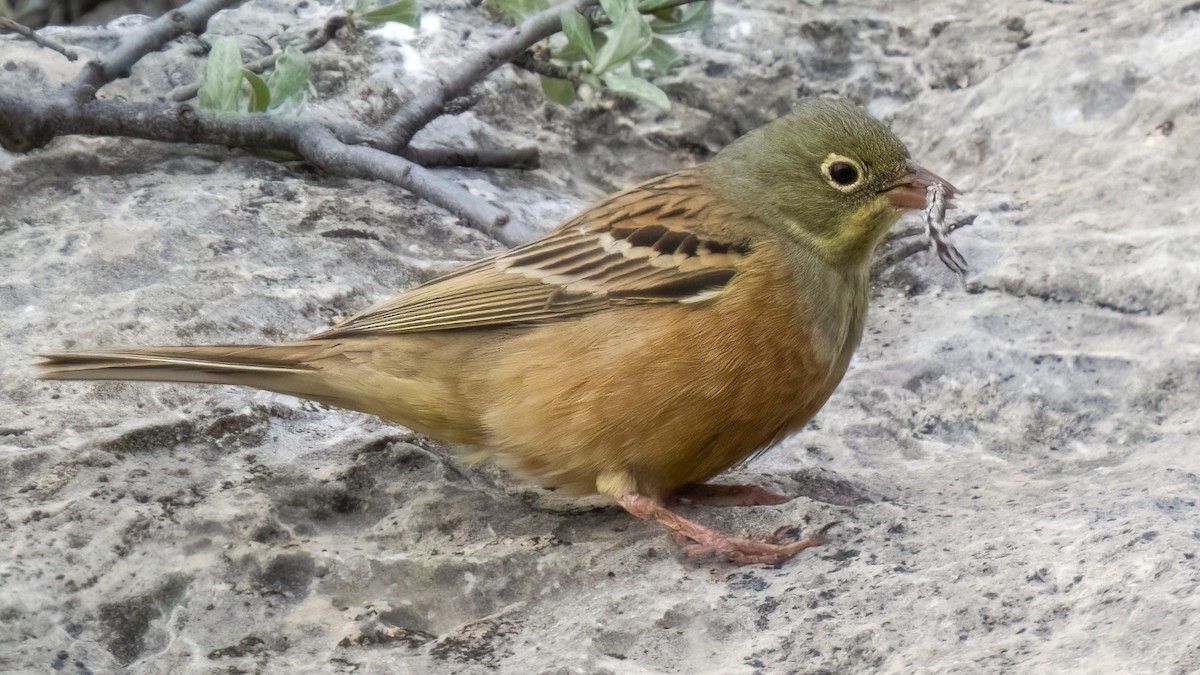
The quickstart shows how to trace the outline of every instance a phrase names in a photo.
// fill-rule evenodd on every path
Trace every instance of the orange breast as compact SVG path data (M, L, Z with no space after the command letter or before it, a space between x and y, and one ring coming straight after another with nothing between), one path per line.
M853 331L838 325L851 319L844 308L822 306L825 294L803 292L773 247L757 250L752 261L717 298L703 303L620 307L577 319L519 331L477 355L472 371L479 374L477 406L489 448L497 460L548 485L560 485L578 492L596 492L598 476L620 473L630 476L641 494L660 495L687 483L706 480L807 422L833 391L846 369L843 347Z

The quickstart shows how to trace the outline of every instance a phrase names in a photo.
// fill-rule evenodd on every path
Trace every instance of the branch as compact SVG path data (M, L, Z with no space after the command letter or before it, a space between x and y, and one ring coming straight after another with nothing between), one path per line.
M296 151L314 164L332 173L363 178L381 179L399 186L458 216L471 225L510 247L517 243L503 229L509 217L498 209L472 195L464 189L437 176L430 170L395 155L373 148L342 144L327 128L311 122L296 138Z
M468 56L464 61L443 83L424 86L420 92L383 124L375 146L394 151L407 145L413 136L441 114L446 102L462 96L494 70L509 62L538 42L561 31L561 13L570 7L580 11L597 4L600 0L568 0L532 15L480 52Z
M411 161L426 167L504 168L535 169L540 167L540 153L537 147L530 146L515 148L481 149L471 148L445 148L441 147L423 148L408 146L400 154Z
M83 103L74 103L63 99L35 100L0 95L0 146L12 152L25 152L43 145L58 136L75 134L125 137L179 143L197 143L291 151L328 172L340 175L381 179L399 186L459 216L470 226L480 230L508 245L515 243L502 229L508 218L502 211L475 197L463 188L443 180L431 171L408 160L373 148L348 145L340 141L330 129L312 120L287 120L264 114L201 115L188 106L173 106L166 104L138 104L117 100L94 100Z
M91 98L100 87L119 78L127 76L133 65L146 55L159 49L169 41L187 32L202 33L212 15L241 0L192 0L187 4L127 33L115 48L88 63L69 87L76 97Z
M61 54L73 63L79 58L76 52L53 41L40 35L31 29L6 17L0 16L0 27L3 27L21 35L42 47L50 49Z
M304 53L309 53L319 49L332 40L340 29L345 26L349 19L347 14L340 12L329 17L323 26L311 36L306 44L299 50ZM168 95L168 99L180 102L189 100L197 95L201 85L197 82L192 84L179 86ZM243 65L245 69L255 73L260 74L275 64L281 52L274 53Z
M556 79L575 81L579 78L568 68L553 63L533 50L527 50L516 56L511 62L512 65L540 76Z

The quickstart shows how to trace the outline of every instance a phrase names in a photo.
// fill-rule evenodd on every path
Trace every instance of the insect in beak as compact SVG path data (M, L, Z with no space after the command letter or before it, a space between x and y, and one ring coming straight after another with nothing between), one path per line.
M909 171L898 185L886 190L886 194L891 204L895 208L905 210L926 209L927 191L930 186L939 185L943 188L946 198L947 207L953 207L952 199L961 192L946 180L908 160L907 164Z

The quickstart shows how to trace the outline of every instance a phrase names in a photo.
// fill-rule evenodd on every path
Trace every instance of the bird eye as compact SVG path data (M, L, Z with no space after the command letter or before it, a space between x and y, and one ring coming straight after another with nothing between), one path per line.
M844 186L852 185L857 181L859 176L858 171L854 166L844 162L835 162L829 166L829 175L832 180L839 185Z
M857 190L864 180L865 172L860 162L843 155L831 153L821 165L822 174L830 186L845 194Z

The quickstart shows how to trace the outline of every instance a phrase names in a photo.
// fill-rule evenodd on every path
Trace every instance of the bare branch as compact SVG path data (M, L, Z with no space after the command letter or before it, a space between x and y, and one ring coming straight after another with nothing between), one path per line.
M89 98L102 86L119 78L127 76L133 65L146 55L159 49L169 41L185 33L202 33L212 15L241 0L192 0L183 6L171 11L123 36L118 46L102 56L89 62L70 86L76 97Z
M323 26L310 37L307 43L300 48L301 53L309 53L318 50L330 41L341 28L345 26L349 19L347 14L340 12L329 17ZM195 97L200 89L201 83L197 82L192 84L179 86L167 96L171 100L182 102ZM281 53L275 52L259 59L244 64L244 68L255 73L261 73L275 64Z
M174 106L160 103L138 104L115 100L94 100L79 104L62 99L36 100L0 95L0 146L15 152L24 152L43 145L58 136L75 134L126 137L180 143L198 143L291 151L331 173L384 180L404 188L418 196L459 216L469 225L509 245L515 242L502 229L508 218L505 213L407 159L368 147L348 145L340 141L329 128L310 120L287 120L265 114L202 114L187 106Z
M498 209L476 198L464 189L438 177L431 171L398 156L371 147L344 145L326 128L317 124L308 124L302 133L296 136L296 150L315 165L335 174L383 180L398 185L462 218L467 223L510 247L516 243L503 229L509 217Z
M415 134L440 115L446 102L462 96L494 70L507 63L538 42L561 31L561 13L569 8L579 10L598 4L599 0L567 0L531 16L480 52L469 56L443 83L425 85L418 94L382 125L376 146L391 150L403 148Z
M426 167L506 168L535 169L540 166L540 154L538 148L531 146L515 148L482 149L472 148L444 148L438 147L424 148L409 146L399 153L407 159Z
M51 40L40 35L35 31L6 17L0 16L0 27L3 27L21 35L42 47L50 49L61 54L73 63L79 58L76 52Z

